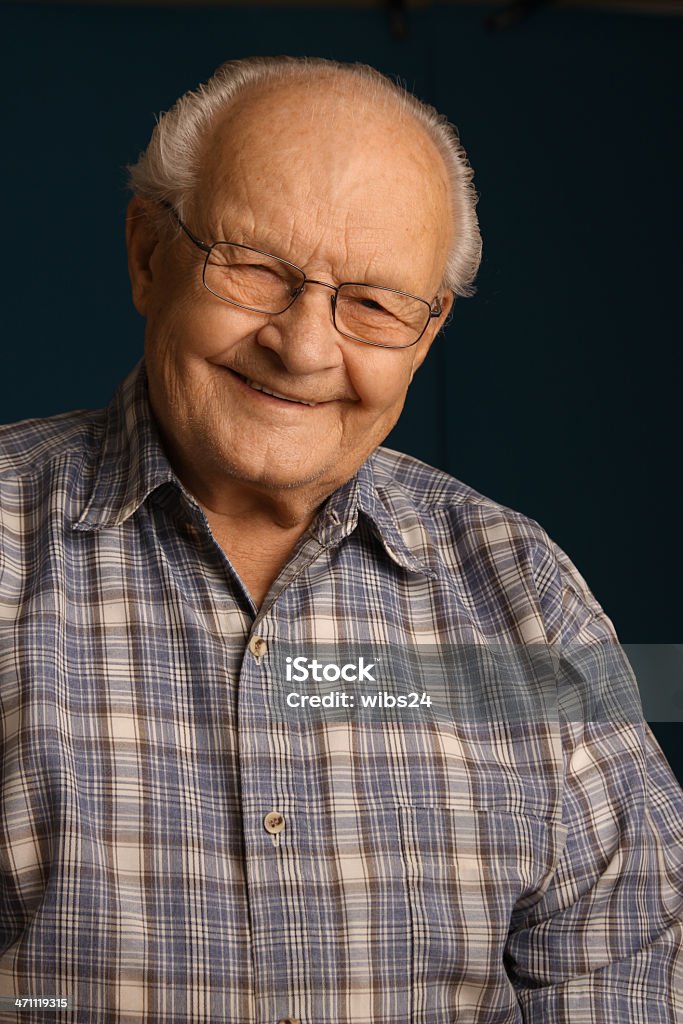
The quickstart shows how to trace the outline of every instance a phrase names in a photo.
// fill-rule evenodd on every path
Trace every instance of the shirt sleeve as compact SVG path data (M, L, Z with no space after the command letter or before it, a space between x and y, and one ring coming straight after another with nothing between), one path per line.
M507 945L507 969L517 994L523 1021L529 1024L671 1024L683 1021L683 794L647 723L632 708L639 705L636 685L611 623L568 558L557 549L562 585L565 630L562 661L571 697L559 714L564 763L563 823L567 830L566 843L548 887L538 903L515 912Z

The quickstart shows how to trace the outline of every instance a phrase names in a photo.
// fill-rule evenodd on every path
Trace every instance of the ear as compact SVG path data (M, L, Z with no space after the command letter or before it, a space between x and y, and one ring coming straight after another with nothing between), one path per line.
M128 257L128 269L131 282L133 303L138 312L143 316L147 315L150 295L154 280L152 262L152 257L160 241L158 231L150 209L150 203L134 195L128 206L126 222L126 241Z
M455 297L453 292L449 290L440 297L441 307L441 314L431 320L423 336L415 347L415 351L410 378L411 383L415 374L424 361L433 342L437 335L451 317Z

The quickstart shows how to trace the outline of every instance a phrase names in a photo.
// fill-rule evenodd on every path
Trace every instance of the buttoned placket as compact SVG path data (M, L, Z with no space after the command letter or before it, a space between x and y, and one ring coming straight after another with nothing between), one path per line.
M247 643L238 684L238 720L246 882L250 911L255 997L259 1024L306 1024L300 1006L307 996L295 987L307 958L299 940L305 932L302 920L307 911L297 889L298 836L305 825L301 820L305 793L300 766L301 751L296 731L274 713L274 691L281 681L274 677L280 631L286 631L288 588L331 544L342 539L343 529L337 515L324 517L323 544L318 536L309 535L276 582L255 619Z

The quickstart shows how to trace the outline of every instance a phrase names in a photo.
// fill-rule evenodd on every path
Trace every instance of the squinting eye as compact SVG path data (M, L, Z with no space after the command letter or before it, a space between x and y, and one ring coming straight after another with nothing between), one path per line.
M243 264L244 269L251 271L261 271L269 273L276 273L276 270L274 268L261 264L254 263L252 264Z
M267 273L274 273L273 269L270 267L255 263L245 263L236 261L234 262L226 262L225 267L234 271L252 274Z

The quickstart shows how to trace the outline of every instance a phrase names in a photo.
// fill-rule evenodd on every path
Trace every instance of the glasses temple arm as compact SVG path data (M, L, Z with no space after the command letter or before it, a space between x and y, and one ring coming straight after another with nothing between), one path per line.
M203 251L207 253L211 251L212 246L198 238L184 223L171 203L165 200L160 200L158 204L169 211L177 224L192 242Z

